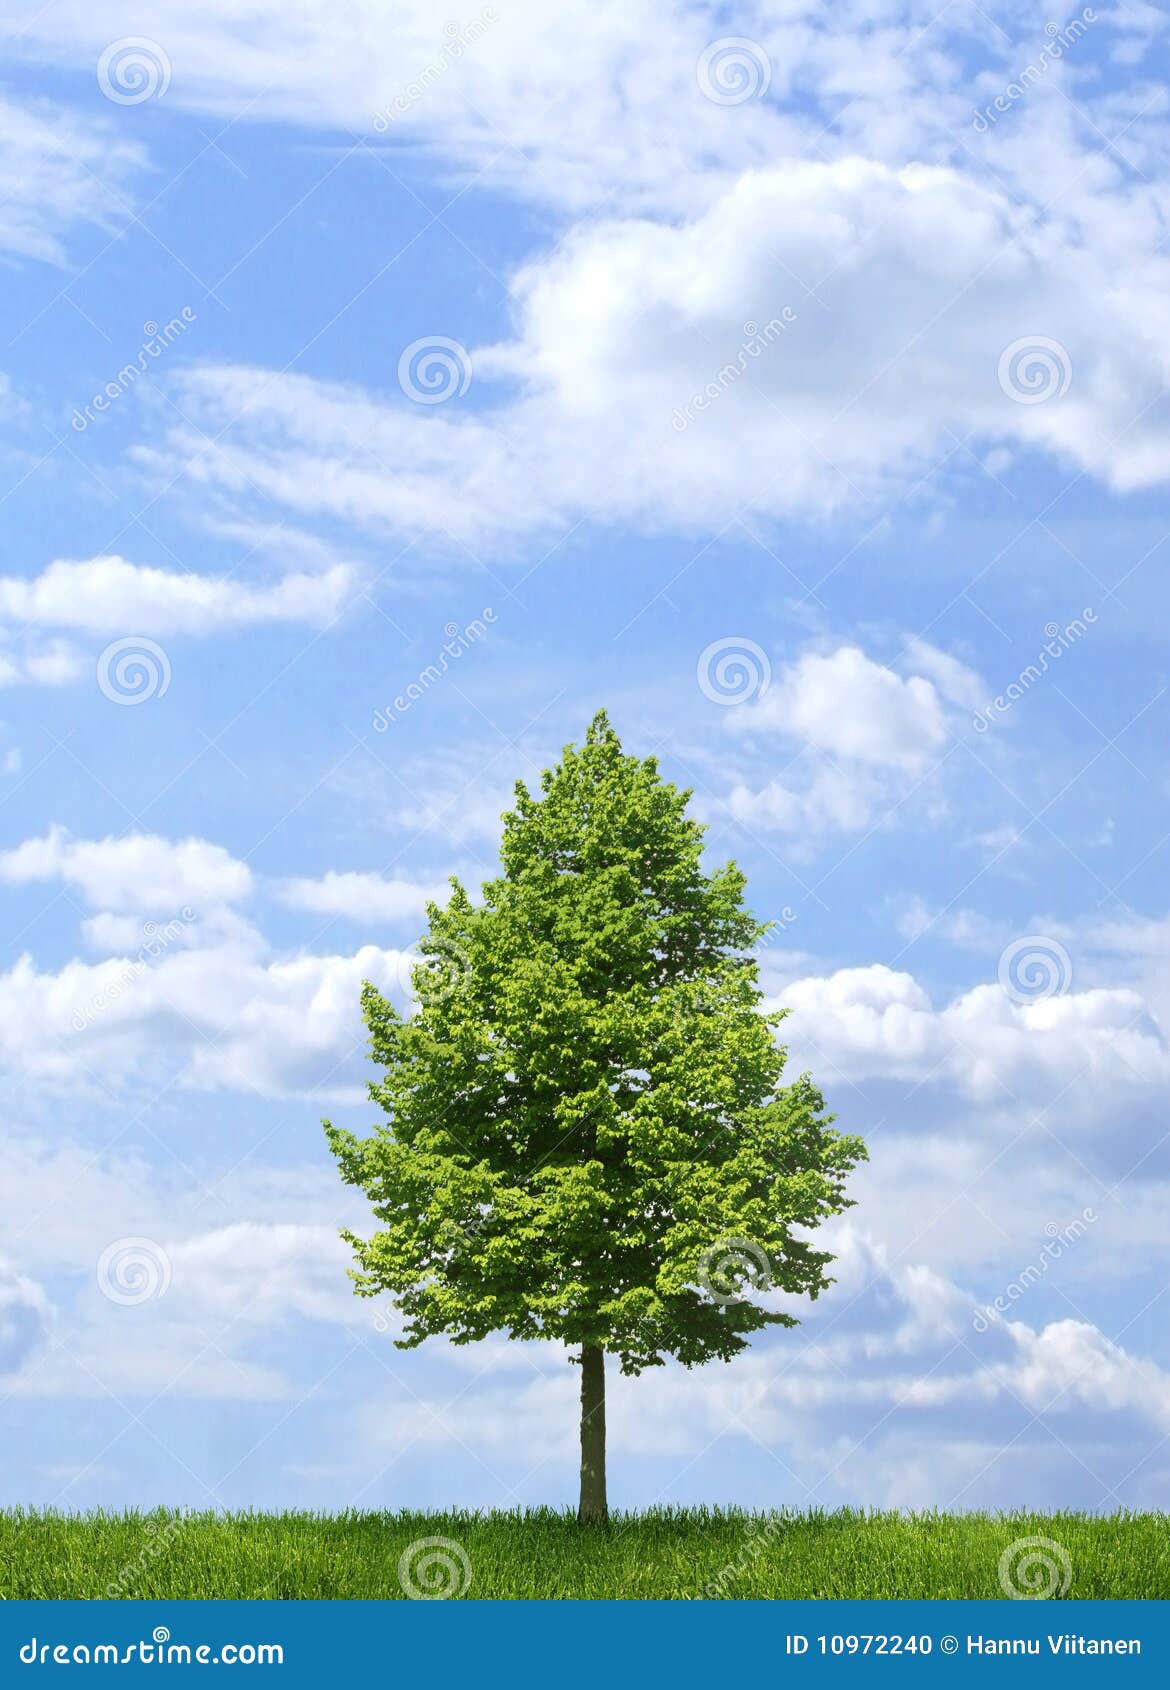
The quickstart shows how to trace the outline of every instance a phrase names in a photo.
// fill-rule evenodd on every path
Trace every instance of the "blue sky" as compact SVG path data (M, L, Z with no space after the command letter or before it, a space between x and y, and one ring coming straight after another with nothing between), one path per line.
M38 1503L358 1506L572 1500L577 1376L552 1346L393 1349L394 1311L352 1298L337 1228L367 1219L327 1158L319 1117L369 1124L357 986L369 975L399 1000L425 896L453 870L474 883L493 871L500 810L604 704L630 749L657 754L709 824L712 862L736 856L758 914L781 922L760 963L793 1055L872 1151L835 1238L839 1281L797 1331L767 1338L734 1365L611 1382L611 1499L1109 1507L1160 1502L1170 1470L1165 1229L1170 923L1167 907L1168 175L1164 13L1140 4L1052 14L1031 3L638 5L342 6L51 3L8 6L0 115L0 789L1 1371L4 1497Z

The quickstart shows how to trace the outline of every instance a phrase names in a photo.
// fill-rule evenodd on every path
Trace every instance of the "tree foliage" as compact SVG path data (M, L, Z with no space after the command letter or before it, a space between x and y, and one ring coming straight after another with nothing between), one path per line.
M754 1332L795 1318L756 1299L767 1288L814 1297L825 1287L830 1259L806 1234L846 1206L845 1177L865 1152L861 1140L834 1132L819 1091L807 1075L783 1086L784 1051L775 1040L781 1015L763 1013L753 949L768 930L744 909L744 877L734 864L703 872L703 828L685 813L690 795L660 778L655 760L627 756L603 712L532 795L521 782L503 827L501 870L475 906L456 879L445 908L432 904L414 978L416 1009L406 1020L368 983L362 1004L381 1077L369 1089L386 1118L364 1139L325 1123L343 1178L367 1192L380 1227L365 1241L351 1234L359 1292L390 1291L404 1319L403 1348L440 1332L463 1344L497 1333L608 1350L630 1374L674 1357L687 1366L736 1355Z

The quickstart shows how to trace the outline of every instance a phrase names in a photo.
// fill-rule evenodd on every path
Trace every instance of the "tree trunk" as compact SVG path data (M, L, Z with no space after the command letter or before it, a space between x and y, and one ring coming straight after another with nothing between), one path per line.
M579 1523L603 1522L608 1518L605 1461L605 1394L604 1351L599 1346L583 1345L581 1356L581 1416L580 1439L581 1445Z

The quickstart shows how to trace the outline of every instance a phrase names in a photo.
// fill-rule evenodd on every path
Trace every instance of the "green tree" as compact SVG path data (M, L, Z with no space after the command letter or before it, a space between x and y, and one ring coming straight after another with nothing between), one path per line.
M796 1320L753 1299L769 1289L817 1297L832 1258L803 1235L847 1206L844 1179L865 1152L861 1140L833 1131L820 1093L807 1076L781 1087L785 1055L774 1034L781 1015L763 1013L752 949L768 930L743 908L744 877L734 864L703 872L703 828L685 813L690 794L661 779L655 760L627 756L603 712L532 794L518 782L514 809L503 818L502 870L475 907L456 879L445 908L432 903L413 978L416 1011L404 1020L370 983L362 992L373 1057L385 1072L369 1091L387 1117L365 1140L325 1123L343 1179L367 1192L381 1228L366 1240L345 1233L356 1254L359 1294L390 1293L404 1319L402 1349L438 1333L465 1344L502 1329L515 1339L562 1341L581 1365L581 1520L606 1517L604 1354L632 1375L671 1356L687 1366L735 1356L755 1331Z

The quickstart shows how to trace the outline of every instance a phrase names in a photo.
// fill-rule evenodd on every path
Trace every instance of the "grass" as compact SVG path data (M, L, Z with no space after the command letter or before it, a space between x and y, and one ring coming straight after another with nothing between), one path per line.
M1068 1567L1068 1598L1165 1598L1170 1596L1170 1519L1162 1514L919 1514L832 1512L757 1514L701 1507L614 1516L607 1525L580 1528L571 1514L546 1509L507 1513L178 1513L172 1511L76 1514L17 1510L0 1512L0 1596L11 1598L401 1598L400 1564L422 1589L456 1588L472 1598L982 1598L1001 1598L1000 1557L1023 1538L1047 1538L1029 1572L1016 1549L1013 1576L1059 1586ZM437 1536L459 1547L429 1552L418 1540Z

